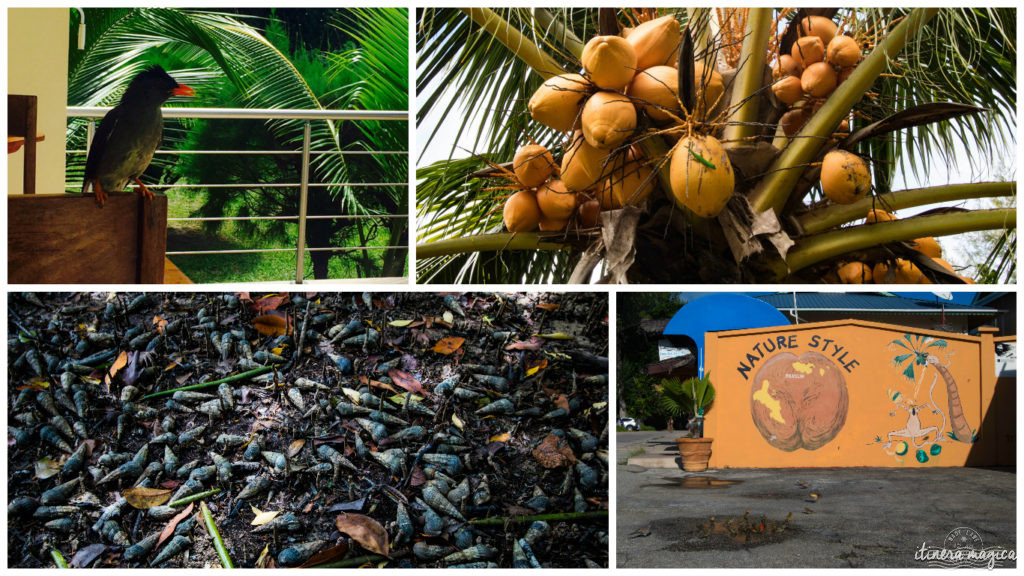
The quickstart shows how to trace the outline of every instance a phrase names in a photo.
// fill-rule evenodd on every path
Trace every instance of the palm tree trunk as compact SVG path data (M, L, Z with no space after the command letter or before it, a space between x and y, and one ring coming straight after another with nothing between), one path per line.
M946 385L948 397L948 405L951 427L954 434L954 438L958 441L968 443L973 443L973 433L965 417L958 390L956 383L948 368L941 364L936 356L929 354L928 361L939 373Z

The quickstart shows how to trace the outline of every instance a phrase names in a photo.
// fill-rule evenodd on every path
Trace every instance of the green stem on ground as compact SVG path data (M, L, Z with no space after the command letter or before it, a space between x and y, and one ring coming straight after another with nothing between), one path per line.
M772 8L751 8L748 13L737 73L733 82L731 106L732 111L722 139L742 146L741 141L754 137L758 129L757 123L759 97L755 95L762 87L768 47L772 34Z
M230 383L251 378L271 371L275 368L272 366L265 366L218 380L197 384L180 387L150 394L142 397L143 400L170 395L178 391L187 391L198 390L216 386L222 383Z
M381 555L371 554L341 560L334 562L309 567L312 568L320 569L327 568L345 568L356 567L369 562L375 562L387 559L387 558Z
M964 213L938 214L850 227L831 231L800 239L788 253L786 259L790 272L794 272L822 261L854 251L865 249L887 243L910 240L923 237L948 235L981 230L1014 228L1016 224L1016 209L979 210ZM777 273L780 279L786 272L780 269Z
M910 35L918 33L937 12L939 8L915 8L911 13L880 41L871 53L860 62L842 86L834 91L774 161L751 194L751 204L756 214L771 209L780 213L805 170L818 154L836 128L879 77L887 68L890 62L905 46Z
M216 524L205 502L200 502L200 510L202 515L207 529L213 540L214 547L220 559L223 568L233 570L234 566Z
M814 234L865 217L871 208L892 210L943 202L987 197L1014 196L1016 191L1016 182L986 182L938 186L903 190L876 196L869 196L850 204L844 205L834 204L812 210L797 217L797 221L801 227L804 234Z
M508 233L489 234L457 238L422 244L418 244L416 248L416 255L418 259L429 258L472 252L478 252L508 250L567 250L571 245L540 239L538 233L520 233L514 234Z
M542 50L538 46L505 20L492 10L485 8L461 8L467 15L528 65L545 80L565 72L554 58Z
M168 504L169 507L176 507L185 505L217 494L221 492L221 489L218 488L191 495L175 501Z
M605 511L592 511L578 513L574 512L564 513L536 514L538 515L524 516L494 517L470 520L469 523L476 526L484 526L503 525L507 522L516 523L525 523L537 521L554 521L571 522L593 520L607 518L609 512Z
M69 567L65 559L59 550L55 547L51 546L50 551L51 556L55 564L56 568L61 569L68 569Z

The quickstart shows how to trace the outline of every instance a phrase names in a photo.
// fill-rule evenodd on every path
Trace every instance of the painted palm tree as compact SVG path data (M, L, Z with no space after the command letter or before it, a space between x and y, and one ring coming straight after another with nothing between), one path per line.
M896 221L857 225L872 208L907 209L944 203L1015 196L1015 182L971 182L893 191L892 182L903 172L929 173L935 163L952 163L954 154L966 154L977 167L1007 156L1015 129L1015 12L1011 9L838 9L774 11L770 9L600 9L422 10L418 28L421 164L417 174L418 276L424 282L587 282L596 277L609 282L837 282L835 271L843 261L895 262L897 258L911 261L933 281L964 281L907 244L915 239L985 230L1005 230L1006 240L991 257L991 269L1013 276L1014 208L939 208ZM571 228L569 232L503 233L501 207L517 184L500 169L521 145L534 142L553 150L557 163L569 136L531 121L525 103L546 78L580 71L584 43L597 33L611 34L667 13L675 15L695 57L717 62L729 83L718 125L709 128L721 137L739 174L730 203L717 218L701 218L672 201L667 153L674 137L643 122L617 153L640 147L661 193L652 193L632 217L633 208L602 213L598 226ZM862 38L865 57L792 139L775 140L775 129L783 110L770 94L771 68L796 38L797 23L806 15L827 15ZM825 201L817 182L821 159L832 148L848 149L872 161L874 193L848 206ZM836 141L836 128L850 118L853 130ZM680 106L693 97L680 86Z
M916 371L919 367L923 371L929 366L933 367L942 379L946 387L951 430L948 434L953 440L969 443L974 442L976 438L966 419L955 380L952 374L936 355L928 351L945 349L948 345L947 341L919 335L906 334L901 338L890 342L890 347L905 350L893 358L893 365L904 370L900 373L911 382L916 382Z
M328 25L342 29L352 42L335 50L310 56L316 63L305 70L266 36L266 31L256 26L261 20L220 11L150 8L85 10L89 36L85 51L69 50L68 104L83 106L111 105L132 76L156 60L166 65L183 82L193 82L204 97L190 105L255 108L401 110L408 108L408 12L404 9L362 9L322 11ZM399 153L386 156L361 156L350 152L407 150L407 126L404 122L357 123L319 120L310 124L314 153L311 163L311 182L329 183L329 187L310 189L310 207L322 206L321 214L346 214L350 219L310 219L308 241L315 246L337 245L339 237L366 246L365 233L381 233L384 245L407 243L407 220L382 215L407 213L407 157ZM295 120L267 121L265 139L279 149L300 149L303 137L303 122ZM276 212L261 215L295 214L299 196L268 187L253 190L260 204ZM246 205L246 190L230 189L209 194L207 216L224 216L229 206L245 205L243 215L251 215L252 201ZM405 252L393 249L367 275L405 275ZM189 142L188 128L195 133L197 122L185 123L184 129L169 125L164 137L170 145L185 147ZM69 120L68 147L84 147L85 121ZM67 168L67 182L80 181L85 159L71 156ZM325 277L330 252L313 252L313 264L317 277ZM354 182L395 182L396 186L371 188L337 184ZM77 32L78 12L71 10L71 28ZM253 146L252 141L244 141L228 148ZM167 169L162 177L172 179L179 175ZM159 158L153 169L168 168ZM290 159L286 168L296 169Z

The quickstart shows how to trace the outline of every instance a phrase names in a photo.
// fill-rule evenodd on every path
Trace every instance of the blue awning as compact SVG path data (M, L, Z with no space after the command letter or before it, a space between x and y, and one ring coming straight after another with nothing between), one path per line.
M733 293L714 293L697 298L684 305L671 319L663 332L666 335L684 335L693 339L697 346L698 374L703 377L704 353L704 340L706 332L791 325L790 321L775 307L763 301L743 294Z

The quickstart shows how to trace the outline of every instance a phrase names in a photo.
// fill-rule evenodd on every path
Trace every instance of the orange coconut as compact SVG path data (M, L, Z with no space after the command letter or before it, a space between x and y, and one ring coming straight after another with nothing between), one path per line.
M561 180L552 179L538 189L536 197L538 205L544 218L560 221L567 221L576 208L576 192L570 192Z
M791 50L791 55L799 67L806 69L810 65L817 62L822 62L825 57L825 45L820 37L814 36L804 36L793 43Z
M838 79L835 71L833 67L827 63L823 62L816 62L806 67L801 77L800 81L803 91L813 97L820 98L828 96L836 88Z
M782 102L787 105L792 105L804 98L804 92L802 86L801 79L795 76L785 76L772 85L772 90L775 96Z
M678 70L670 66L659 65L648 68L636 74L627 90L627 94L632 98L636 99L651 119L659 122L669 120L670 116L665 110L672 110L679 116L679 105L677 96L678 78Z
M725 89L722 75L712 67L710 71L706 73L704 63L697 61L694 66L694 72L696 91L699 98L698 105L698 115L706 117L719 103Z
M820 38L823 44L827 46L837 33L838 29L837 24L827 17L822 16L812 15L801 20L799 30L801 36L816 36Z
M725 150L719 141L711 136L696 135L682 137L674 148L670 163L670 180L673 194L677 202L703 218L711 218L717 216L726 205L733 194L735 183L734 172Z
M626 163L618 162L612 170L599 195L601 210L619 209L627 205L638 205L654 190L656 183L651 167L644 165L639 161L631 161Z
M798 133L799 131L809 119L811 115L809 111L805 108L797 108L787 111L779 120L779 125L787 137L791 137Z
M589 98L584 106L582 114L582 128L584 137L591 146L604 150L611 150L626 141L635 129L637 124L637 116L635 107L628 97L613 92L599 91Z
M789 54L783 54L779 56L779 60L774 70L775 77L778 78L788 75L799 77L802 70L798 62Z
M838 269L837 273L842 284L858 284L873 283L873 278L872 271L870 267L864 263L859 261L853 261L845 264Z
M861 58L861 52L858 43L851 37L843 35L844 36L835 36L828 44L826 48L826 57L827 61L835 66L844 67L855 67Z
M881 209L871 209L868 213L865 219L865 223L871 223L896 220L898 218L893 214Z
M636 68L642 70L655 66L669 64L675 58L681 38L679 23L673 15L668 15L642 23L630 30L629 34L624 37L633 46L636 57Z
M877 262L872 269L872 278L874 283L877 284L893 283L895 280L895 274L890 275L889 272L890 268L885 262Z
M540 185L548 179L556 166L552 155L544 146L529 144L519 148L514 156L513 169L521 185L532 188Z
M903 284L928 284L932 283L915 264L908 260L902 259L897 259L897 267L895 273L896 283Z
M581 202L577 215L577 220L579 227L584 228L594 227L598 224L600 208L600 204L597 200L592 199ZM579 197L576 201L580 202Z
M842 150L834 149L827 153L822 163L820 178L822 190L827 197L838 204L850 204L863 197L871 190L871 176L865 161L855 154Z
M922 237L909 242L912 248L932 258L941 258L942 254L942 249L936 240L932 237Z
M581 74L562 74L548 79L537 89L528 102L528 109L532 118L536 121L552 129L563 132L571 130L578 119L582 107L592 88L590 84Z
M552 232L565 229L569 219L563 220L558 220L547 218L542 215L538 225L539 230L543 232Z
M526 190L520 190L508 198L504 206L503 217L506 228L511 232L529 232L534 230L538 227L541 217L541 212L534 194Z
M587 75L594 84L601 88L609 90L621 90L631 81L637 68L637 55L632 45L627 40L617 36L598 36L593 38L586 44L582 53L581 60Z
M572 142L563 155L560 172L561 180L569 190L580 191L590 189L603 179L606 171L607 152L597 149L589 145L581 133L577 133Z

